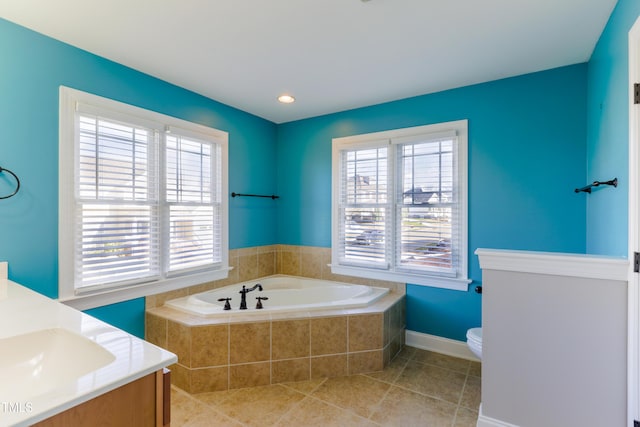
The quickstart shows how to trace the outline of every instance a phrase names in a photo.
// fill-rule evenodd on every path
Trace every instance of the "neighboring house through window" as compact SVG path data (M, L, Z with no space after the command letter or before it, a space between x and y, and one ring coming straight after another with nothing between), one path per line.
M59 224L60 300L76 300L84 308L192 285L226 277L228 272L227 179L227 133L68 88L60 87L60 219Z
M466 290L469 282L467 273L467 120L333 139L332 269L334 273L453 289Z

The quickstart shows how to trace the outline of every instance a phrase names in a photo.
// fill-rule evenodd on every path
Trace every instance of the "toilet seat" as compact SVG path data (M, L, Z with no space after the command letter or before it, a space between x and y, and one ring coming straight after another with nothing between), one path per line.
M481 345L482 343L482 329L483 328L479 327L477 328L473 328L468 330L466 336L468 341L470 341Z

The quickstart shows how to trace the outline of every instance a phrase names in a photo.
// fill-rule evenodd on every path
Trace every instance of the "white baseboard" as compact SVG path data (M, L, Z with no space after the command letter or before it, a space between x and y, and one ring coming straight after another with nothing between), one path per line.
M516 425L512 424L498 420L485 416L482 412L482 405L480 405L479 416L477 422L476 427L519 427Z
M474 361L480 361L469 349L466 342L441 337L408 330L405 330L405 344L409 346L457 357Z

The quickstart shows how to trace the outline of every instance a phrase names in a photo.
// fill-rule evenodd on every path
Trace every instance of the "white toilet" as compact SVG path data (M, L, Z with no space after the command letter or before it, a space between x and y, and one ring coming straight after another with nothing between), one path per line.
M466 335L467 339L467 344L470 350L481 360L482 358L482 330L481 326L476 328L472 328L468 330Z

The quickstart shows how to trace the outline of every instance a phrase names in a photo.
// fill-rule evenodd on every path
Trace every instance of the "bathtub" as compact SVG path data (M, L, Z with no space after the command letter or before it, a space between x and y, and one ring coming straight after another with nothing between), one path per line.
M252 313L275 313L356 308L370 305L388 293L390 289L322 280L278 275L236 284L189 296L166 301L165 305L188 313L203 316L228 315L246 315ZM255 290L246 294L247 310L239 310L241 298L240 291L243 285L250 288L260 283L264 291ZM257 296L269 298L264 300L262 309L256 309ZM217 301L222 298L232 298L230 302L231 310L224 310L225 301Z

